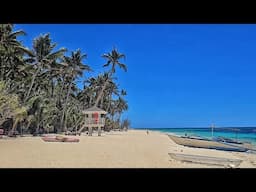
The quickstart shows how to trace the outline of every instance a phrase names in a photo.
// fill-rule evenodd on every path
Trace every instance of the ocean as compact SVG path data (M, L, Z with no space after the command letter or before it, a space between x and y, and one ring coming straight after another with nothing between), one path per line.
M228 128L227 127L223 128L214 128L213 131L213 137L219 137L217 136L225 137L245 142L249 142L254 145L256 146L256 127L232 127ZM192 136L198 136L208 138L212 138L212 132L211 128L207 127L209 128L141 128L139 129L145 130L158 131L166 133L172 133L176 135L183 136L187 135Z

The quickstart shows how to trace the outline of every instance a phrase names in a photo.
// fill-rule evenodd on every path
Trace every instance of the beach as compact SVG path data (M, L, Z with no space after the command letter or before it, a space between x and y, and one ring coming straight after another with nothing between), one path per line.
M148 135L146 130L130 130L126 132L115 131L103 133L99 138L96 132L90 137L85 135L75 136L81 140L77 143L55 142L45 142L39 137L35 137L31 136L27 137L8 138L0 139L0 168L219 168L219 166L181 162L170 157L167 153L174 153L198 155L238 159L243 160L238 168L256 168L256 154L243 153L239 152L231 152L207 149L184 147L173 142L166 134L155 131L149 131Z

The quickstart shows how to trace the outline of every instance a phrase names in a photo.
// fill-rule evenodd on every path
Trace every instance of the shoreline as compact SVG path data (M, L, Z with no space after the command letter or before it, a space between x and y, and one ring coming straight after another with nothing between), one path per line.
M175 129L175 130L179 129L183 130L184 129L194 129L192 128L152 128L148 129L144 128L138 129L140 128L136 128L133 130L145 130L145 131L147 130L161 133L166 134L171 134L177 136L185 136L182 134L178 134L175 132L167 131L169 132L162 131L157 130L159 129ZM229 138L229 137L234 140L238 139L240 141L247 143L249 143L255 147L256 147L256 139L255 141L253 140L244 139L243 137L239 138L238 136L238 138L227 136L222 136L225 137ZM213 137L209 136L200 136L200 132L198 135L199 136L205 138L211 139ZM246 133L247 134L254 134L252 133ZM201 129L205 129L203 128L198 128ZM240 133L240 134L244 134L244 133ZM254 137L253 138L254 140Z
M220 151L211 149L193 148L182 146L175 143L163 132L151 131L147 135L146 130L131 129L126 132L119 131L103 132L101 137L98 137L96 132L92 137L83 135L79 136L70 136L79 138L81 142L75 143L63 143L59 142L55 143L44 142L40 137L20 137L8 139L0 139L0 168L220 168L216 166L186 162L182 162L171 158L167 153L173 153L208 156L215 157L222 157L234 159L240 159L244 161L237 168L256 168L256 154L252 154L237 152Z

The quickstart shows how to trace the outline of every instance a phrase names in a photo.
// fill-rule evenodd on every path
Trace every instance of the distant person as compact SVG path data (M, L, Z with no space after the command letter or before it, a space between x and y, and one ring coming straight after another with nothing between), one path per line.
M147 134L148 136L149 132L147 129Z

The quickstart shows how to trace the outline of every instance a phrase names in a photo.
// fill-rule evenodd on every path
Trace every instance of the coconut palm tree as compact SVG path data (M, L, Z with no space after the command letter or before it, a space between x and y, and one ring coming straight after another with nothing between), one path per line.
M11 117L14 123L10 134L16 130L16 127L25 128L22 130L33 130L37 133L41 127L46 127L50 131L53 127L55 131L64 130L68 128L75 129L80 128L83 121L83 116L82 111L84 107L99 106L110 113L111 120L108 116L106 121L108 125L114 126L114 117L120 118L121 113L125 110L125 106L120 99L113 99L117 97L122 97L126 95L124 90L119 91L119 85L117 85L113 76L116 70L117 65L126 72L126 66L119 61L126 57L120 53L115 48L109 53L101 55L107 61L104 67L110 67L109 71L98 76L83 79L85 82L84 88L80 90L77 85L78 78L82 77L83 73L91 70L89 66L84 64L82 60L86 58L86 54L82 54L80 50L72 52L70 56L64 56L66 49L62 48L56 51L56 43L53 43L49 34L41 35L33 40L33 46L31 50L25 48L21 42L17 40L18 37L25 34L23 31L13 31L13 25L9 24L4 25L0 23L0 80L4 80L4 91L0 92L0 123Z
M35 71L32 76L29 88L28 89L27 93L24 99L25 103L31 95L32 89L34 85L35 81L39 74L40 73L45 73L50 70L51 70L51 64L53 64L57 59L61 58L66 51L66 49L62 48L57 51L53 51L57 44L52 42L51 37L50 39L50 34L46 34L44 35L40 35L38 38L34 39L33 44L32 54L34 54L29 58L30 63L32 64Z
M7 89L6 88L6 84L4 81L0 81L0 125L5 122L8 118L10 118L15 115L15 111L18 107L19 105L19 103L17 95L8 93Z
M18 77L22 75L19 71L20 68L25 65L24 58L25 54L31 55L31 53L28 49L23 46L21 42L17 40L17 36L18 37L26 34L23 30L13 31L13 25L11 24L0 24L0 79L6 81L6 88L7 88L9 92L13 92L14 87L17 87L18 83L17 78Z
M120 119L122 112L128 110L128 105L126 101L121 97L119 97L117 101L116 107L116 111L118 116L117 117L117 123L120 124Z
M126 132L128 130L131 124L130 120L128 119L124 119L122 123L121 128L125 130Z
M126 65L120 62L119 60L126 57L125 56L125 55L121 53L118 52L116 48L115 48L110 52L112 53L103 54L103 58L107 59L107 63L103 65L103 67L107 67L107 66L111 65L111 68L108 74L108 78L104 83L101 89L101 91L97 97L96 101L95 102L94 106L98 106L99 102L103 95L105 89L108 83L108 79L112 77L112 76L115 72L116 65L117 66L118 66L126 72L127 70L127 69Z
M19 107L18 109L17 107L14 113L14 122L11 130L8 134L9 136L13 136L11 135L15 134L15 131L18 123L25 119L27 115L27 109L24 107Z
M83 63L83 58L84 60L87 56L86 54L82 54L80 50L76 50L78 51L72 52L70 57L64 56L63 60L63 64L66 65L66 78L68 86L68 88L65 100L62 114L61 121L60 125L63 126L64 119L67 105L68 101L71 91L73 81L77 78L82 76L84 71L88 71L87 72L91 71L91 69L88 65L84 64ZM64 131L66 131L66 129L64 126Z
M26 53L29 55L31 55L32 54L30 50L29 49L24 47L21 42L16 39L19 38L17 37L26 35L26 34L23 30L13 31L13 24L0 24L0 50L3 51L3 50L7 53L11 52L14 50L18 50L21 52Z
M111 65L110 75L111 77L114 72L115 74L115 70L116 66L118 66L126 72L127 70L127 68L125 64L121 63L120 62L119 60L126 57L125 56L125 55L121 53L118 53L117 49L115 48L110 52L112 53L103 54L103 58L107 59L107 63L103 65L103 67L107 67L107 66Z

